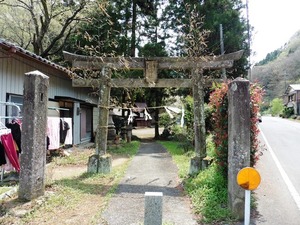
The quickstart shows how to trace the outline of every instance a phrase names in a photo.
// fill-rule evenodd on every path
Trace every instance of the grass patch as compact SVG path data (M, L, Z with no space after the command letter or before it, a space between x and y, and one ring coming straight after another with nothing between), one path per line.
M131 156L134 156L139 148L140 144L140 142L136 141L132 141L129 143L125 143L125 142L118 145L109 146L108 149L108 153L115 154Z
M230 222L235 221L228 207L227 188L227 181L218 171L217 166L213 163L209 168L205 170L200 172L197 176L188 178L184 181L184 185L185 189L192 200L195 212L203 217L202 222L212 224L210 223L223 222Z
M200 172L197 176L188 177L188 171L191 157L191 153L184 153L184 150L179 148L179 143L170 141L161 141L160 143L169 151L172 156L173 160L179 168L179 175L181 179L183 179L184 188L186 192L190 197L192 201L194 212L199 215L201 219L201 223L210 224L214 224L222 222L230 223L236 220L232 215L228 207L227 190L227 181L221 174L218 170L217 166L213 163L205 170ZM210 158L214 158L214 147L211 136L208 136L207 141L207 153Z

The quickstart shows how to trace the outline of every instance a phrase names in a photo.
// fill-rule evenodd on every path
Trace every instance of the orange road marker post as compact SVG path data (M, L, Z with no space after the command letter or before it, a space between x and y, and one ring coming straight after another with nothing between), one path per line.
M259 185L261 181L261 178L259 172L255 169L251 167L245 167L238 172L237 177L237 181L238 185L244 189L245 189L245 208L244 221L244 225L249 225L250 223L250 203L251 191L256 189Z

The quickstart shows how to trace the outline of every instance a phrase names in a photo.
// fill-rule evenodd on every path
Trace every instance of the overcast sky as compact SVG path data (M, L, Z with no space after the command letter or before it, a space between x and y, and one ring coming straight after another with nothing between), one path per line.
M300 30L300 0L248 0L249 4L249 20L251 25L254 26L252 50L256 52L256 55L252 57L251 61L255 63L265 58L267 54L283 46L296 32Z

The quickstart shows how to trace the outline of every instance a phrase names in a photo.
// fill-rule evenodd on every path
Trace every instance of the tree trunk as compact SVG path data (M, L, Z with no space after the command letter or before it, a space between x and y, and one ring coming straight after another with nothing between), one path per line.
M135 33L136 29L136 16L137 18L136 11L136 0L133 0L133 4L132 19L132 29L131 46L131 57L135 57L135 51L136 35Z

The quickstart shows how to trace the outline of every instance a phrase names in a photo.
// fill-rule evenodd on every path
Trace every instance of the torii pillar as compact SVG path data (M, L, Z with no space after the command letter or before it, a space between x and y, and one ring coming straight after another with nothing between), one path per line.
M204 90L203 71L200 67L200 69L192 69L193 90L194 106L194 130L195 148L194 146L195 152L195 157L191 159L190 163L189 172L190 175L197 173L202 169L206 167L203 159L206 157L206 130L205 125L204 102Z
M108 129L109 109L110 99L110 95L111 85L103 83L99 83L98 98L99 118L99 122L97 127L95 144L96 146L96 150L94 155L90 156L88 163L88 172L95 173L110 173L112 166L112 159L111 155L107 154L107 145ZM109 79L111 76L111 70L106 68L102 68L101 76L105 77Z

